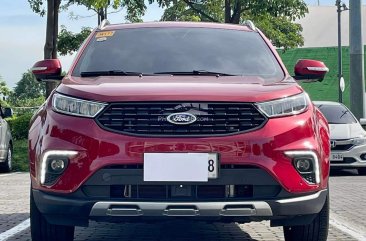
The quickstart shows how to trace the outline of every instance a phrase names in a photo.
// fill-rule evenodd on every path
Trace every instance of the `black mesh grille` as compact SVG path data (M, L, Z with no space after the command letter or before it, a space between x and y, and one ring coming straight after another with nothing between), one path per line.
M54 184L57 179L61 174L57 174L47 173L46 172L45 177L44 185L50 185Z
M185 199L194 200L200 200L221 199L223 200L253 198L255 189L252 185L231 185L231 192L229 189L229 185L110 185L110 198L134 199L155 200L181 200ZM261 197L272 198L278 194L281 190L280 186L275 185L273 186L266 186L266 189L260 193ZM90 196L95 196L95 190L93 190L87 186L83 186L83 192Z
M194 136L217 135L225 135L254 130L263 126L267 119L250 103L208 103L204 102L186 103L173 102L165 103L142 103L114 103L108 106L97 118L97 123L103 128L110 131L133 135L156 136ZM194 123L183 125L179 125L171 123L167 120L168 116L175 113L188 113L194 115L197 119Z
M350 149L355 145L351 144L341 145L337 144L336 146L331 148L331 150L340 150L344 151L342 150L348 150Z

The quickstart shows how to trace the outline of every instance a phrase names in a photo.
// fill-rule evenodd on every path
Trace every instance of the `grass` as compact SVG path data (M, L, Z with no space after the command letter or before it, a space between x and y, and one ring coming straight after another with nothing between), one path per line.
M28 143L27 139L21 139L19 140L14 140L13 155L13 164L12 162L13 167L13 171L29 172L28 149Z
M310 83L305 83L301 84L304 89L308 92L312 100L321 100L338 101L338 51L337 47L324 47L322 48L301 48L289 50L285 52L279 51L280 55L290 74L293 74L294 66L298 59L310 59L321 60L326 64L330 71L322 82ZM349 47L343 47L342 50L343 74L345 81L345 90L343 94L343 102L349 107L350 99L350 85L349 78L350 68ZM366 67L366 60L365 65ZM366 53L366 47L365 50Z

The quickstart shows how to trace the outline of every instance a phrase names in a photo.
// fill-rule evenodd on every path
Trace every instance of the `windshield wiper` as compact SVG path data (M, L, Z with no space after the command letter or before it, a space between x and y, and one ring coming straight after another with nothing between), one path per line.
M338 118L340 119L346 114L350 111L347 110L343 110L345 111L342 111L342 115Z
M158 72L153 73L156 74L162 74L179 75L206 75L211 76L209 75L218 76L236 76L232 74L223 73L219 72L208 71L204 70L193 70L191 71L176 71Z
M119 70L111 70L107 71L94 71L82 72L80 73L81 77L89 77L106 76L140 76L144 75L140 72L130 72Z

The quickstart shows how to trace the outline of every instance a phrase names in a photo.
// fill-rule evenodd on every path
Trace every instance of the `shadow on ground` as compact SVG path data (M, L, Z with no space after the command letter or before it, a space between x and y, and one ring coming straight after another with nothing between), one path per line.
M212 241L231 240L254 241L258 239L253 239L249 234L244 231L236 224L210 224L202 222L180 221L152 224L115 224L91 222L91 225L87 228L76 228L75 237L75 241L80 241L84 240L93 241L101 240L106 241L124 240L145 241L193 241L198 240L203 241L207 240Z
M331 169L330 174L330 176L357 176L359 175L356 169Z

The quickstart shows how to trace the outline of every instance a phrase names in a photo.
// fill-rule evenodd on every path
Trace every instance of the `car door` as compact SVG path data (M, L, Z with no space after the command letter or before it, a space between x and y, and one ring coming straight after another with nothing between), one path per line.
M0 108L0 151L3 150L4 150L5 146L6 132L7 131L3 129L6 127L5 119L4 121L3 117L3 110L1 106Z

